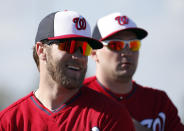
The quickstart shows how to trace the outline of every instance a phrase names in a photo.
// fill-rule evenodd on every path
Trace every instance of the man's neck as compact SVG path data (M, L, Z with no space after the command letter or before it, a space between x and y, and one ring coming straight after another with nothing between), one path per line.
M74 95L78 92L79 89L72 89L74 90L67 89L57 84L58 83L48 81L48 80L43 82L43 81L40 80L39 88L35 93L36 98L47 108L50 110L54 110L58 108L67 101Z
M132 89L132 79L128 79L127 81L127 79L115 80L103 78L97 76L98 81L111 91L114 93L121 94L125 94L129 93Z

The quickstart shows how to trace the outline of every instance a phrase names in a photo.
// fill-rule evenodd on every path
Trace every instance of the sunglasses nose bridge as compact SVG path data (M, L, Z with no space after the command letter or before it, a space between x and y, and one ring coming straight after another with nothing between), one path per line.
M127 42L123 42L125 43L124 47L121 52L121 54L126 55L131 55L132 51L131 52L130 46L128 41L125 41Z
M74 53L77 53L82 55L83 54L83 50L81 46L77 46L79 47L76 47Z
M125 48L130 48L129 43L130 42L123 42L125 43L124 48L127 49Z
M83 50L81 46L79 46L79 48L78 46L76 50L79 50L81 54L83 54Z
M127 42L124 41L124 48L121 50L125 50L125 51L130 49L130 47L129 42L125 41Z

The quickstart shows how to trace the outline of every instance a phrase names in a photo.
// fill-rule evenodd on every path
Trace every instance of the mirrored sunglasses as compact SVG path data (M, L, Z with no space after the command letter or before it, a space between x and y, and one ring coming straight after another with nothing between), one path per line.
M103 44L107 46L110 50L116 51L120 51L124 49L124 47L125 49L127 45L131 51L138 51L140 48L141 44L140 40L106 40L101 42L103 43Z
M92 49L90 45L89 45L87 41L76 40L74 39L75 40L68 39L64 39L66 40L62 40L56 41L58 40L51 42L56 44L58 45L58 49L64 51L65 51L70 54L72 54L79 48L83 56L89 56L91 53Z

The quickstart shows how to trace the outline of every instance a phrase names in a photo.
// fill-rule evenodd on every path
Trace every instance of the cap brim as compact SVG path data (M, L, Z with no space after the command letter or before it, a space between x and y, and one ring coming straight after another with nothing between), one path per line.
M110 34L100 39L100 41L102 41L110 37L111 37L117 33L124 31L132 31L136 34L138 39L140 39L140 40L144 38L148 35L147 31L141 28L134 27L136 28L129 28L118 30L114 32L113 32Z
M79 35L75 35L71 34L72 35L65 35L53 37L50 37L47 39L51 40L66 39L78 39L83 40L88 42L90 46L94 49L99 49L103 47L103 44L99 41L95 39L92 38Z

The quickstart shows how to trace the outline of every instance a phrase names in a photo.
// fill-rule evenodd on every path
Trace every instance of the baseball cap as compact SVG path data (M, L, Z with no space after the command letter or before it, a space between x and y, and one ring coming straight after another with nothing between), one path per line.
M130 30L136 33L138 39L140 39L140 40L146 37L148 33L147 32L147 31L141 28L137 27L137 26L134 21L133 21L125 15L124 15L119 12L115 13L113 13L103 17L98 20L93 31L92 37L96 39L101 41L106 39L111 36L112 36L117 33L122 31L129 30Z
M46 39L50 40L67 39L78 39L87 41L92 48L95 49L102 48L103 46L101 42L97 40L92 38L91 34L91 30L90 26L84 17L76 12L72 11L64 10L66 11L60 11L52 13L48 15L44 18L41 21L38 27L37 34L36 33L35 43Z

